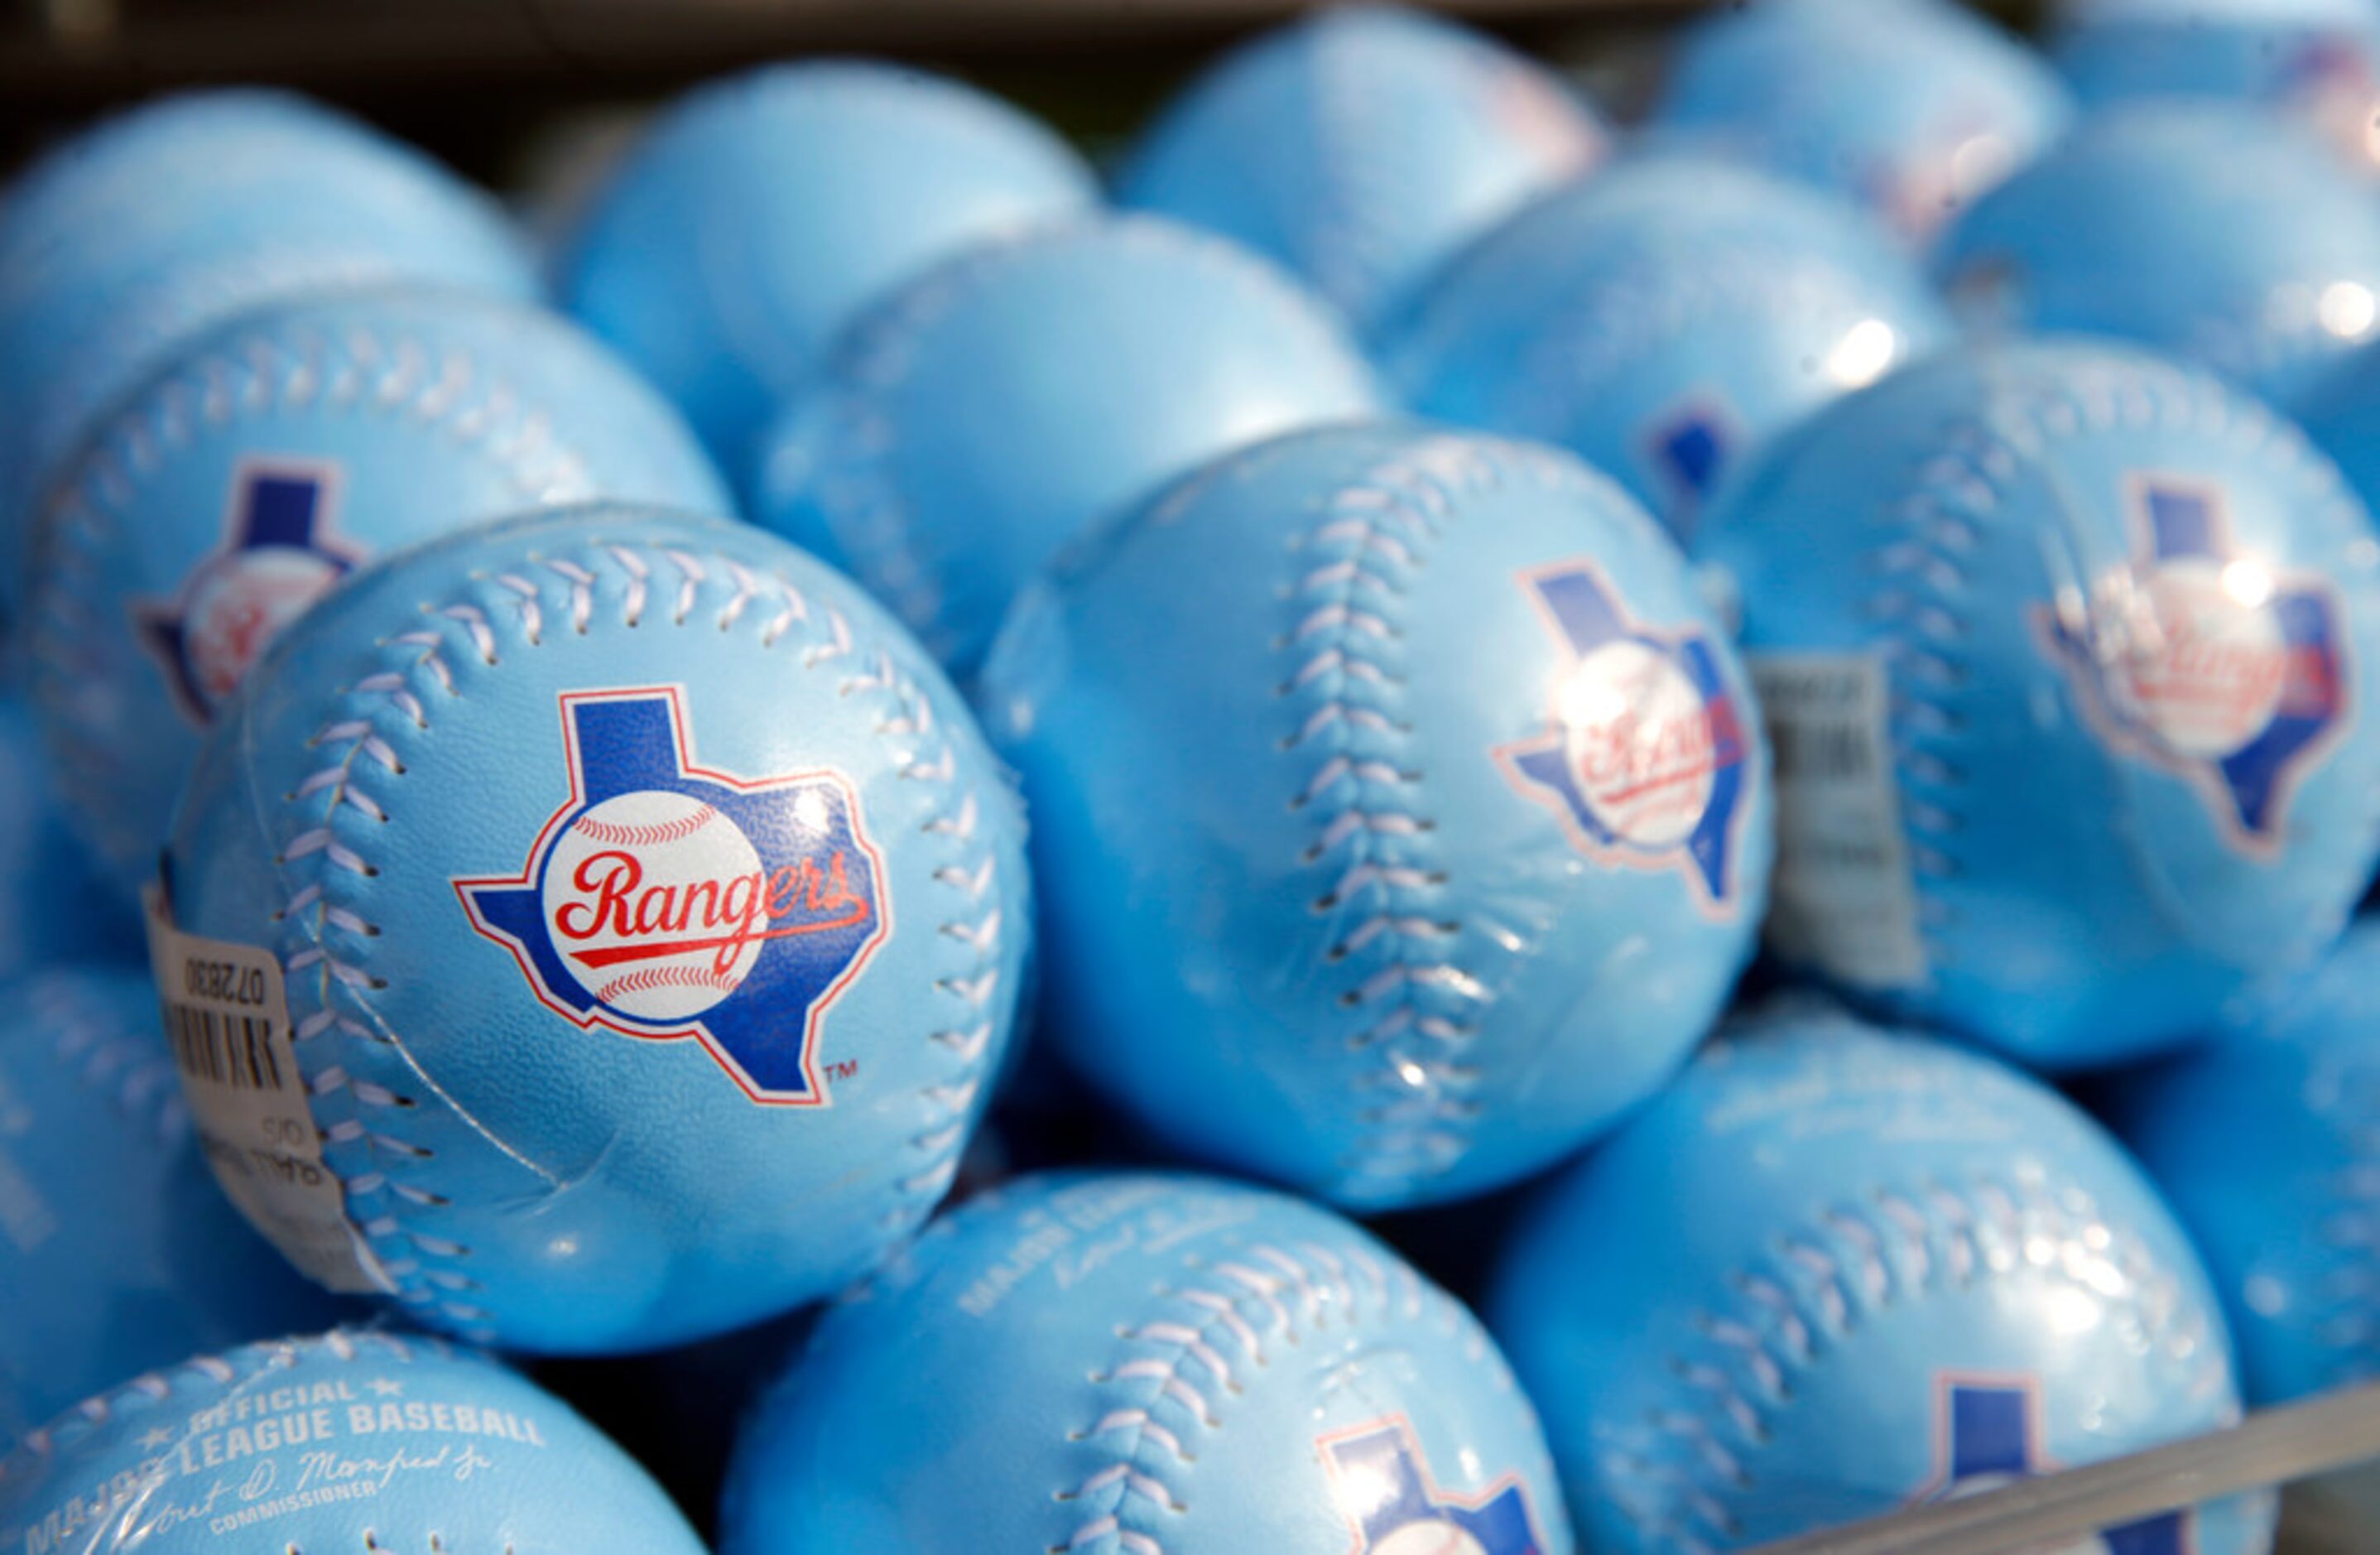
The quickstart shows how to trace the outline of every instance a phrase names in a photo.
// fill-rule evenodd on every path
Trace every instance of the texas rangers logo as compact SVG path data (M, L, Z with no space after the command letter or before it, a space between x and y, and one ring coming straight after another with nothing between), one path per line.
M695 766L681 687L571 692L559 698L569 793L529 846L518 876L453 881L475 929L510 951L541 1002L576 1024L644 1039L697 1039L754 1102L803 1106L829 1105L815 1051L821 1019L891 929L881 859L865 833L857 795L845 776L827 769L748 779Z
M249 460L235 470L225 535L218 547L188 576L171 601L141 601L132 606L138 637L163 667L180 710L193 722L205 725L278 633L366 556L332 532L340 474L335 465L278 460Z
M2138 559L2102 588L2087 623L2067 621L2046 610L2038 615L2048 650L2069 671L2083 712L2112 747L2178 774L2198 786L2229 839L2247 851L2267 852L2280 844L2289 792L2348 724L2346 649L2335 596L2319 577L2286 574L2232 549L2218 490L2146 476L2131 486Z
M1517 1475L1507 1475L1476 1497L1455 1497L1439 1492L1407 1419L1392 1416L1319 1439L1318 1445L1342 1512L1355 1534L1348 1555L1540 1555L1543 1549L1525 1492Z
M1935 1476L1912 1500L1912 1504L1946 1500L1997 1488L2011 1481L2046 1473L2058 1466L2044 1456L2041 1385L2033 1376L1970 1377L1948 1373L1936 1378ZM2196 1546L2193 1516L2175 1511L2116 1527L2038 1555L2193 1555Z
M1716 650L1700 629L1661 633L1636 625L1598 567L1581 559L1523 575L1523 587L1572 659L1555 685L1543 732L1493 752L1516 789L1556 810L1576 847L1599 862L1649 869L1680 869L1706 914L1729 917L1736 910L1735 833L1743 813L1747 744L1738 700L1722 677Z

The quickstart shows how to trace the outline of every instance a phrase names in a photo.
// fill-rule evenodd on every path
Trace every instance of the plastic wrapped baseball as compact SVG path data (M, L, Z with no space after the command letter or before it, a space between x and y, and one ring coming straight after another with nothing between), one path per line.
M1949 351L1832 405L1778 443L1710 513L1696 547L1740 598L1742 638L1779 756L1779 856L1771 940L1784 959L1885 1011L1970 1035L2033 1065L2060 1071L2115 1063L2196 1039L2228 1011L2308 968L2339 933L2374 869L2380 684L2380 549L2364 508L2300 431L2203 372L2112 344L2038 343Z
M99 961L138 963L143 954L140 917L102 875L72 829L31 711L14 698L0 698L0 979L44 967Z
M1715 1044L1610 1142L1545 1190L1504 1254L1486 1313L1540 1409L1584 1543L1611 1552L1742 1549L2206 1432L2236 1422L2240 1406L2222 1313L2192 1251L2155 1192L2106 1134L2049 1089L1984 1057L1816 1010L1779 1015ZM2271 1547L2271 1500L2252 1496L2107 1529L2088 1548L2165 1555L2261 1555Z
M112 869L128 902L154 868L182 778L208 726L281 627L376 553L530 507L610 496L715 514L732 510L722 483L676 413L600 344L551 313L445 292L366 290L274 305L192 342L124 400L64 470L43 514L29 619L35 699L79 830Z
M82 1399L198 1351L217 1350L334 1321L336 1304L298 1276L225 1200L200 1159L181 1103L171 1056L157 1037L157 993L144 971L94 968L42 972L10 984L8 1016L0 1023L0 1178L9 1185L0 1228L0 1451Z
M0 567L0 601L14 609L24 589L27 533L40 493L76 440L164 354L200 330L274 298L370 281L415 281L528 299L538 287L523 249L495 204L416 152L332 110L284 93L235 90L171 97L109 120L56 148L16 182L0 210L0 540L11 565Z
M2380 169L2380 18L2364 0L2070 0L2060 7L2053 51L2055 60L2082 103L2093 107L2148 99L2203 97L2247 103L2305 120L2370 172Z
M1771 170L1832 189L1863 203L1912 243L1925 244L1966 204L2059 139L2073 115L2066 91L2047 65L2018 42L1962 7L1924 0L1787 0L1729 9L1694 27L1670 61L1653 122L1662 130L1740 155Z
M1031 920L1016 807L966 710L912 639L841 577L775 539L739 525L602 504L526 518L431 543L366 569L288 630L217 723L193 772L167 859L173 924L155 931L164 993L179 1006L252 1020L228 1065L183 1064L194 1113L209 1137L268 1149L253 1175L220 1162L227 1187L297 1261L328 1283L388 1292L421 1322L536 1353L608 1353L689 1342L836 1291L917 1226L945 1190L1006 1044Z
M951 253L1090 208L1099 196L1092 172L1054 133L993 97L919 72L851 60L769 66L703 87L670 107L613 172L562 249L559 293L575 314L616 346L682 407L720 461L741 478L770 413L821 364L835 331L865 305Z
M1300 274L1366 334L1392 319L1416 288L1464 245L1535 198L1588 172L1605 154L1609 137L1593 107L1558 77L1484 34L1414 10L1364 6L1329 10L1261 36L1207 70L1147 132L1120 174L1121 202L1227 234Z
M1415 408L1450 422L1560 443L1617 479L1677 532L1686 533L1715 486L1751 448L1833 396L1865 384L1948 338L1951 325L1917 263L1852 210L1815 190L1706 157L1673 155L1635 159L1542 200L1469 249L1427 293L1405 327L1380 350L1389 376Z
M2380 1122L2379 925L2353 929L2324 967L2289 1000L2227 1039L2111 1083L2101 1099L2107 1117L2166 1193L2203 1254L2229 1312L2250 1403L2276 1403L2365 1379L2380 1371L2380 1332L2373 1325L2368 1294L2376 1276L2367 1146Z
M152 1555L211 1555L228 1550L511 1551L511 1555L567 1555L610 1550L701 1555L702 1543L641 1468L560 1401L491 1359L414 1336L336 1330L188 1358L113 1387L55 1420L0 1464L0 1537L9 1549L106 1555L137 1549Z
M1955 305L1977 328L2077 332L2122 337L2204 364L2285 407L2380 326L2380 212L2368 185L2300 127L2223 103L2144 103L2095 117L2066 142L1975 204L1947 236L1937 259Z
M856 323L829 368L764 441L753 517L853 574L961 676L974 670L1012 596L1075 533L1226 451L1293 428L1366 416L1381 407L1372 374L1324 307L1276 268L1225 241L1151 217L1084 222L977 249L933 271Z
M1043 901L1046 1031L1076 1070L1153 1136L1201 1157L1356 1208L1379 1209L1472 1196L1538 1170L1584 1144L1665 1081L1716 1016L1751 948L1764 903L1771 842L1767 755L1736 658L1667 535L1612 482L1555 449L1377 422L1293 435L1218 462L1082 546L1018 603L978 687L988 727L1026 784Z
M800 1361L754 1410L735 1454L722 1513L722 1555L775 1555L827 1549L958 1555L987 1549L1165 1550L1170 1555L1567 1555L1573 1547L1534 1411L1476 1320L1369 1235L1318 1207L1245 1186L1177 1175L1061 1174L1026 1179L975 1201L936 1225L883 1274L825 1316Z

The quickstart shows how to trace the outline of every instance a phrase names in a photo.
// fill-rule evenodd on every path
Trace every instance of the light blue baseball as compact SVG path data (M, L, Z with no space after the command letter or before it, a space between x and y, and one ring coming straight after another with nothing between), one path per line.
M2221 1293L2239 1344L2246 1396L2256 1404L2276 1403L2358 1381L2380 1372L2380 1255L2375 1254L2370 1144L2380 1123L2380 1019L2375 1019L2374 969L2380 963L2380 928L2366 921L2351 930L2330 959L2292 999L2222 1039L2171 1063L2118 1078L2098 1098L2112 1126L2131 1145L2192 1234Z
M767 67L704 86L670 106L608 179L563 246L558 289L571 310L635 362L682 407L721 463L741 477L771 414L820 365L839 327L876 298L961 249L1087 211L1099 198L1093 173L1053 132L997 99L955 82L889 65L831 59Z
M2286 408L2357 346L2380 337L2380 210L2368 185L2301 127L2222 103L2145 103L2093 117L2066 142L1975 203L1946 237L1936 261L1955 307L1977 331L2023 330L2085 333L2126 338L2206 365Z
M1094 219L979 248L930 272L853 325L824 372L763 442L751 516L857 577L962 678L975 669L1011 598L1075 534L1210 459L1276 432L1376 414L1382 405L1372 373L1325 308L1276 267L1221 239L1148 216Z
M128 902L152 875L183 776L207 728L279 629L377 553L530 507L611 497L714 514L733 512L722 480L675 411L607 349L569 322L536 308L445 291L366 288L273 304L187 343L129 394L63 468L42 514L27 625L34 695L74 820Z
M2066 91L2048 65L2026 46L1962 6L1923 0L1781 0L1724 10L1690 29L1670 58L1653 117L1656 128L1855 199L1914 245L1925 246L1958 211L2060 139L2073 114Z
M0 603L12 610L22 601L30 526L42 491L76 440L158 359L198 331L279 297L374 281L426 282L524 299L538 286L524 247L494 203L421 155L328 108L285 93L238 89L167 97L106 121L57 147L13 184L0 208L0 541L10 565L0 566Z
M1218 462L1086 543L1018 602L978 687L988 727L1025 783L1042 900L1045 1033L1075 1068L1153 1137L1202 1158L1367 1210L1472 1197L1548 1166L1606 1129L1667 1079L1716 1017L1752 948L1765 901L1771 838L1767 755L1737 661L1667 534L1613 483L1558 450L1415 426L1377 423L1291 435Z
M1609 1142L1542 1191L1500 1257L1485 1313L1538 1406L1585 1544L1612 1552L1742 1549L2234 1425L2240 1407L2222 1311L2192 1249L2153 1189L2111 1139L2057 1093L1984 1056L1805 1007L1756 1019L1719 1040ZM2150 1517L2077 1546L2120 1555L2260 1555L2271 1546L2272 1500L2266 1494Z
M2380 752L2380 553L2369 516L2332 467L2289 422L2203 372L2115 344L2035 342L1959 347L1833 404L1778 442L1716 507L1697 538L1697 557L1729 583L1779 753L1779 862L1770 939L1787 961L1897 1016L1962 1032L2034 1066L2059 1071L2112 1064L2195 1039L2226 1013L2310 967L2343 929L2374 869Z
M217 1550L381 1551L390 1555L702 1555L702 1542L638 1464L558 1399L489 1357L397 1331L335 1330L188 1357L118 1381L56 1420L0 1464L0 1537L11 1549L99 1555L139 1549L152 1555L209 1555Z
M2380 13L2366 0L2070 0L2059 8L2052 43L2053 58L2082 104L2093 109L2145 99L2204 97L2248 103L2307 121L2368 171L2380 170Z
M597 504L456 535L382 561L320 603L284 636L215 726L192 774L168 854L173 914L182 931L263 949L285 969L295 1054L360 1269L422 1323L540 1353L615 1353L687 1342L753 1322L834 1292L916 1229L947 1188L1008 1039L1031 920L1017 808L965 708L911 639L838 574L747 526Z
M93 967L43 971L7 984L8 1016L0 1025L0 1175L9 1184L0 1237L0 1451L85 1398L198 1351L218 1350L335 1320L338 1306L287 1268L276 1252L243 1222L211 1177L188 1126L170 1054L157 1034L157 994L145 970Z
M1917 264L1852 208L1810 189L1705 155L1640 156L1541 200L1473 246L1440 276L1381 354L1389 376L1416 410L1449 421L1562 444L1617 479L1677 533L1686 534L1715 487L1757 444L1828 399L1871 382L1948 339L1951 324Z
M0 978L80 962L143 963L146 946L139 915L102 875L72 828L31 710L14 698L0 698Z
M955 1555L993 1549L1108 1555L1567 1555L1574 1547L1534 1411L1476 1319L1366 1232L1311 1204L1219 1180L1158 1174L1062 1173L1026 1178L973 1201L934 1226L885 1271L826 1315L799 1359L749 1415L733 1462L722 1515L722 1555L787 1555L828 1549Z
M1330 9L1262 35L1209 67L1160 116L1130 154L1119 176L1119 202L1231 236L1298 273L1366 334L1390 322L1421 285L1466 244L1536 197L1587 173L1604 157L1609 136L1591 103L1557 75L1484 34L1415 10L1361 5Z

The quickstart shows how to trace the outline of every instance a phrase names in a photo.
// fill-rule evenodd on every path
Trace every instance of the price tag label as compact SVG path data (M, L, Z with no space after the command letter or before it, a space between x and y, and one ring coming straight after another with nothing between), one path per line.
M389 1293L395 1288L346 1216L342 1184L326 1165L291 1035L284 975L277 957L262 948L188 935L175 927L163 890L152 886L147 893L150 948L167 1036L205 1156L226 1193L299 1270L333 1292Z

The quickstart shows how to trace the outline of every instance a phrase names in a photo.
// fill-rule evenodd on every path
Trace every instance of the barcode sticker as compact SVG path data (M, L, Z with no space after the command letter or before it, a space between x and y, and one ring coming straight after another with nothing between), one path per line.
M394 1287L346 1217L341 1183L326 1166L292 1041L282 970L275 955L261 948L186 934L175 927L162 890L148 892L151 954L166 1031L204 1153L225 1191L296 1266L320 1284L342 1293L389 1292Z
M1777 809L1777 858L1772 881L1768 937L1780 956L1857 989L1886 990L1919 987L1928 976L1907 844L1903 833L1888 726L1889 687L1883 662L1874 654L1753 654L1748 660L1772 751Z

